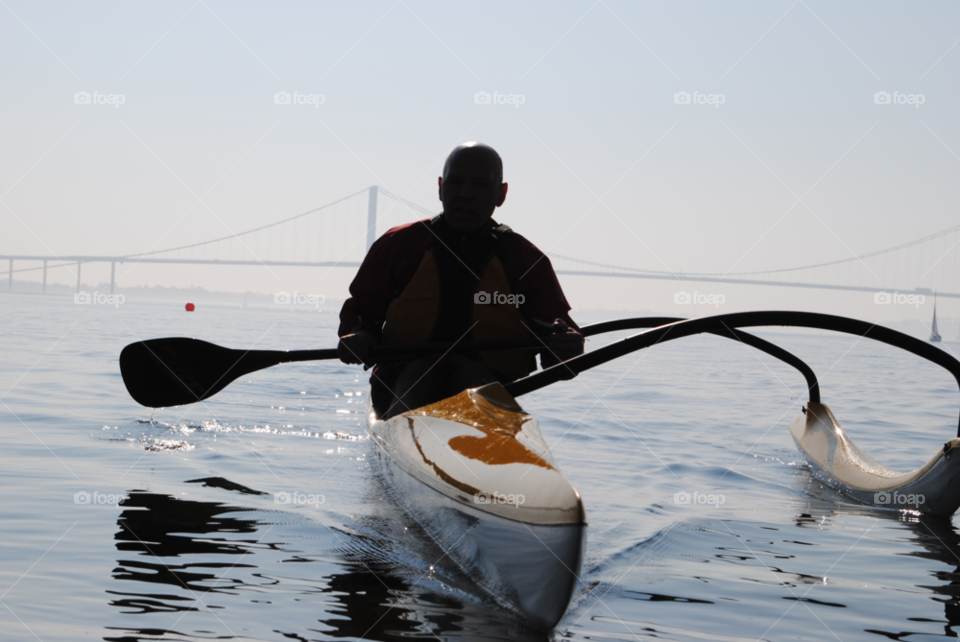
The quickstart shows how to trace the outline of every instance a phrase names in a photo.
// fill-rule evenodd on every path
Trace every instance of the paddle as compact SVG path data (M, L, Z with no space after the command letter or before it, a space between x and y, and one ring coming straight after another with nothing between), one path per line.
M186 338L161 338L130 344L124 348L119 358L122 377L129 394L141 405L157 408L193 403L209 398L243 375L283 363L337 359L337 349L298 350L294 351L243 350L228 349L202 340ZM370 352L375 357L406 355L442 354L453 348L455 344L425 344L421 345L374 346ZM537 348L543 345L539 339L511 339L513 340L464 342L455 345L458 350L482 351L504 349Z
M139 403L148 407L166 407L193 403L209 398L243 375L279 364L302 361L329 360L338 358L336 349L283 351L245 350L228 349L202 340L186 338L162 338L129 344L120 354L121 373L128 392ZM707 331L736 339L789 363L800 370L807 379L812 395L819 399L816 377L806 364L781 348L741 331L720 327ZM584 326L581 331L587 337L613 331L660 326L675 323L683 319L668 317L647 317L602 322ZM373 357L442 354L453 348L453 344L428 344L404 346L374 346L372 352ZM458 349L475 351L505 349L538 348L543 345L540 339L514 339L510 340L464 342L456 345ZM510 385L525 385L530 377Z

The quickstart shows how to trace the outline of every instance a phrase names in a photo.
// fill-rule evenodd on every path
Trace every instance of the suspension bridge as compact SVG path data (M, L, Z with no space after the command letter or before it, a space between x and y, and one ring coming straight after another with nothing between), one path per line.
M377 236L377 231L436 214L386 190L373 186L314 209L260 227L197 243L121 256L72 255L56 256L0 254L0 263L7 261L8 292L13 290L14 274L42 272L42 291L46 293L47 271L53 269L75 270L77 288L80 292L82 265L108 262L111 266L110 293L114 292L117 265L141 263L150 264L232 265L357 268ZM547 252L558 274L613 278L651 279L875 292L897 291L907 293L932 294L945 298L960 298L957 257L960 241L959 225L934 234L892 247L853 257L797 267L760 271L717 273L681 273L599 263Z

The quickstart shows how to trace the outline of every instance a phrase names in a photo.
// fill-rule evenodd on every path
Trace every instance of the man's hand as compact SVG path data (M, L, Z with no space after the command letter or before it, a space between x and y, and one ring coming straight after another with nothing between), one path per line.
M363 364L368 367L374 365L370 355L370 348L378 344L377 338L370 332L366 330L357 330L354 333L342 336L338 345L338 356L341 361L347 364Z
M584 338L581 333L571 328L561 319L556 319L550 329L551 333L547 342L549 349L541 353L541 366L545 368L580 355L584 354Z

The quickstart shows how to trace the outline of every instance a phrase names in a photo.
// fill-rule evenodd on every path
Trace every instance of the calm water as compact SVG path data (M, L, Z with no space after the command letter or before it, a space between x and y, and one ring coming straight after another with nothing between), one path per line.
M72 298L0 296L0 458L0 637L4 640L262 640L397 639L752 640L910 640L955 637L960 623L960 533L951 522L855 505L813 482L786 429L804 401L801 375L776 361L722 338L698 337L658 346L520 400L537 417L561 467L583 494L589 521L588 550L579 591L557 630L547 636L533 632L472 592L471 585L388 499L372 471L362 412L367 388L362 370L333 362L283 366L246 377L206 403L151 412L128 398L119 375L117 355L128 342L161 336L193 336L231 347L282 349L334 346L335 313L206 307L187 315L181 305L129 302L119 307L73 305ZM912 469L923 463L956 429L959 392L947 372L889 347L845 335L759 333L803 357L821 377L823 397L862 448L893 469ZM724 496L721 505L677 505L673 495L684 491ZM314 502L297 506L274 503L274 492L310 495Z

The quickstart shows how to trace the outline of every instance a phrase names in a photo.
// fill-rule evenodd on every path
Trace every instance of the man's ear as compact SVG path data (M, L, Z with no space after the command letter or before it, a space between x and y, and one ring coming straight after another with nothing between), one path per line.
M508 190L508 183L502 183L500 187L500 192L497 204L495 205L498 207L502 206L506 198Z
M438 194L439 198L442 202L443 199L442 192L442 183L443 179L442 176L438 178Z

